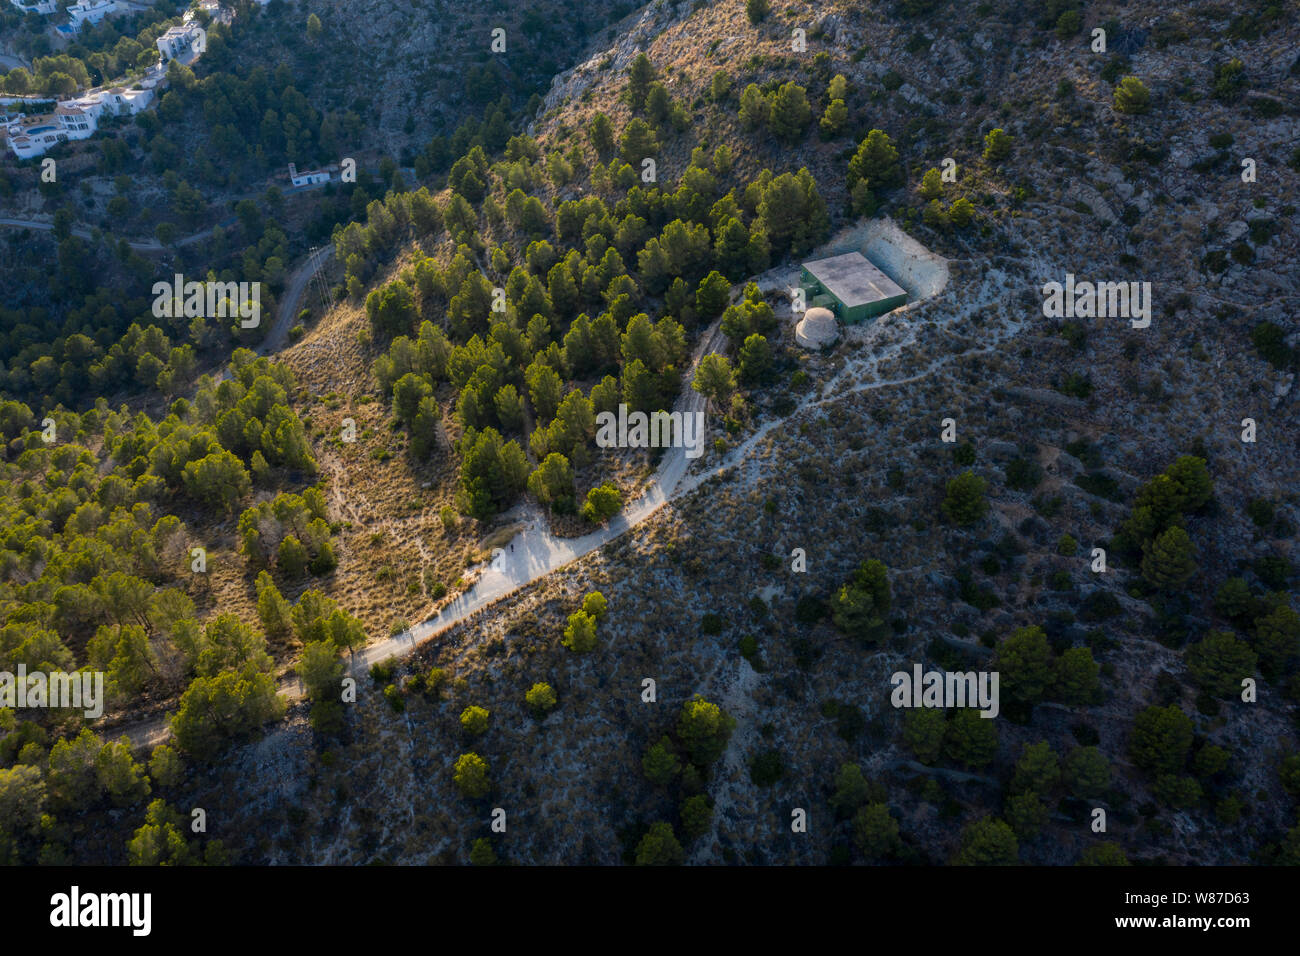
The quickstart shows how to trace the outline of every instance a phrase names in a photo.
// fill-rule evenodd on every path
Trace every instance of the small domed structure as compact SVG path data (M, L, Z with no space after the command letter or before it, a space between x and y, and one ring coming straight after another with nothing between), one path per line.
M839 338L838 325L834 314L828 309L821 307L814 307L806 310L802 319L795 328L796 343L810 349L819 349L832 344Z

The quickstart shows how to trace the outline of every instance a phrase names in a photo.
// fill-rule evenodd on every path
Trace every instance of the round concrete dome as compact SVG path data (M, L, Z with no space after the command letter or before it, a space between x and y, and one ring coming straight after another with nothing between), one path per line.
M795 330L795 337L798 344L806 348L819 349L835 342L838 337L838 324L832 312L824 307L814 307L807 310Z

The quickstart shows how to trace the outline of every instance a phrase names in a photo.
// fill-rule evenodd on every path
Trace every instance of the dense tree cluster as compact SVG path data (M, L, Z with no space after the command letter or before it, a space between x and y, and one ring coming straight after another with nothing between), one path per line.
M104 673L108 709L128 708L144 697L178 700L170 722L177 749L199 760L211 759L233 738L251 733L284 711L276 690L265 635L356 648L365 642L359 623L321 595L309 591L291 608L265 572L257 577L259 628L228 612L201 617L189 592L208 570L204 548L173 510L206 524L235 514L253 485L315 471L302 426L288 404L294 382L287 369L245 351L236 354L229 379L203 382L191 400L177 400L164 420L110 409L103 398L82 415L56 410L45 424L17 401L0 404L0 421L7 447L0 465L0 484L10 505L0 549L0 670L73 671L80 667ZM2 740L25 755L24 770L5 784L48 793L55 816L84 811L106 798L118 806L142 806L154 785L173 786L180 772L170 748L159 751L148 773L133 764L129 747L99 742L86 730L76 737L81 712L24 713L22 721L5 711ZM283 494L246 511L238 532L254 567L273 567L291 577L299 561L332 564L324 501L316 490ZM128 852L138 862L204 859L197 849L176 843L156 805ZM7 830L0 841L19 860L59 852L60 831L25 831L19 814L18 831ZM74 763L88 767L78 779L101 782L64 786Z
M716 704L697 695L683 706L673 732L662 736L644 752L641 763L644 775L655 786L667 789L677 796L679 803L680 832L688 841L697 839L711 828L713 808L703 789L712 764L719 759L729 743L737 721ZM677 840L672 824L660 821L652 824L636 849L635 862L641 865L662 865L682 862L684 852Z
M803 138L813 117L806 89L792 81L787 81L766 94L755 84L749 84L742 93L740 99L740 120L745 127L752 130L766 128L779 141L790 146Z
M205 302L199 316L183 308L160 312L152 284L158 277L153 263L131 249L126 241L95 231L89 239L74 235L72 205L58 207L51 236L7 232L10 243L35 243L57 266L53 271L16 264L13 293L0 311L1 390L45 406L85 407L94 395L153 390L174 397L192 386L197 368L206 361L225 358L233 347L256 344L270 326L287 273L290 243L282 227L264 217L257 203L245 199L238 204L237 225L216 228L202 248L203 271L198 271L199 247L187 247L184 253L194 265L193 277L221 283L260 282L258 322L246 325L235 301ZM164 176L175 214L196 223L202 214L202 199L170 169Z
M546 204L547 160L534 140L515 135L495 164L483 148L473 147L450 167L450 196L440 204L423 192L395 194L369 205L366 221L337 229L334 242L352 294L360 299L378 264L405 242L447 234L456 248L448 261L425 256L363 297L374 334L389 345L374 365L374 378L411 434L411 450L418 459L432 452L446 394L462 434L455 445L461 461L462 511L483 519L509 507L524 490L559 513L580 511L590 521L607 520L620 502L615 488L585 480L597 414L623 405L645 413L668 408L678 395L681 369L688 358L687 330L728 310L730 284L767 266L772 256L804 252L826 236L830 219L809 172L761 174L748 185L724 186L728 157L697 148L672 192L642 180L626 154L650 150L651 128L623 130L624 157L613 156L616 134L608 118L598 113L589 131L597 157L590 174L595 194ZM774 360L766 337L776 329L775 315L755 287L723 319L738 355L741 380L749 386L765 380ZM630 68L629 101L653 118L659 98L652 65L639 57ZM484 237L514 237L517 257ZM733 387L714 387L712 398L725 402ZM649 316L661 296L663 312L656 321Z
M328 573L337 563L330 537L331 533L324 497L317 488L307 488L302 495L283 492L244 511L238 522L239 545L254 569L276 568L289 580L298 579L308 570L317 575Z
M98 23L84 23L73 41L56 54L50 54L50 41L42 28L47 21L37 17L26 34L17 30L18 23L5 22L3 28L13 44L32 55L32 70L16 67L0 77L0 91L18 95L45 94L64 97L92 85L104 85L152 65L160 59L155 41L169 27L180 23L180 18L159 7L135 10L130 17L105 17ZM13 14L11 10L4 18L7 22Z
M1057 654L1040 626L1018 628L998 645L994 660L995 669L1000 673L1001 689L1009 701L1029 708L1043 700L1054 700L1081 707L1097 703L1100 698L1099 668L1089 647L1070 647Z
M1205 459L1193 456L1181 456L1167 470L1139 487L1132 513L1116 532L1114 543L1120 553L1135 557L1141 554L1140 565L1144 579L1155 589L1169 591L1183 586L1196 573L1195 548L1185 528L1185 516L1201 511L1208 503L1213 490Z

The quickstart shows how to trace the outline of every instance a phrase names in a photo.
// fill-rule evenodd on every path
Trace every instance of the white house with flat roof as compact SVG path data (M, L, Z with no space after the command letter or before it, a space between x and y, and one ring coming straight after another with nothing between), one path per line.
M83 96L58 103L52 113L29 116L21 114L4 125L10 149L20 160L42 155L60 142L87 139L97 131L99 119L103 116L125 116L137 114L147 108L153 100L155 93L150 89L114 87L110 89L94 91Z
M50 15L58 12L58 6L56 0L10 0L11 4L21 12L42 15Z
M97 121L107 110L101 94L96 93L65 101L58 105L78 108Z
M179 59L183 64L194 58L195 54L201 52L205 32L197 22L191 21L179 26L170 27L162 34L156 38L156 44L160 52L161 60L165 63L173 59Z
M126 8L115 0L79 0L69 7L67 11L70 18L70 24L74 31L79 31L86 23L97 24L110 14L120 12L126 12Z
M291 162L289 166L289 175L293 186L298 187L329 182L331 178L331 172L327 169L321 169L303 172L299 172L295 164Z
M68 102L59 104L52 113L28 117L21 117L6 127L6 135L10 149L20 160L40 156L61 142L86 139L93 135L97 128L97 116L92 112Z
M132 116L149 108L155 100L157 88L165 81L167 63L174 58L188 65L203 54L205 31L191 15L181 25L171 27L156 39L162 60L150 67L128 87L120 86L93 89L77 97L59 102L52 112L36 115L16 112L0 117L0 125L10 149L19 159L26 159L41 155L60 142L90 138L96 130L101 116ZM80 0L68 8L73 23L61 26L75 32L83 22L97 23L110 13L130 11L131 4L116 0ZM49 98L0 97L0 106L18 105L20 110L30 108L48 109ZM214 0L200 0L197 8L222 15L228 13ZM11 0L14 5L24 9L34 3Z
M118 115L134 115L143 111L152 103L154 96L153 90L146 88L132 88L114 87L109 89L99 91L91 95L101 97L106 109Z

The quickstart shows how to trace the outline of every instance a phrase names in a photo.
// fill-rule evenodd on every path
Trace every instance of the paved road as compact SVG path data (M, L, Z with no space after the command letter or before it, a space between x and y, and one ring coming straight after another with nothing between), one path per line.
M238 221L236 216L232 215L207 228L176 240L170 245L178 248L195 243L211 235L215 228L228 228ZM51 231L53 227L52 221L9 218L0 218L0 226L37 229L43 231ZM155 238L127 240L129 246L135 251L159 254L166 252L170 247L164 245ZM325 188L326 183L313 183L302 186L285 188L280 191L285 198L295 197ZM230 197L227 202L237 202L247 199L256 199L265 195L266 188ZM93 231L83 226L74 226L71 230L72 234L82 238L92 238ZM412 183L416 182L414 170L409 168L400 168L400 172ZM377 176L378 169L368 171Z
M32 220L0 218L0 226L34 229L42 231L53 231L53 223L39 220ZM161 252L165 251L163 246L156 240L128 240L128 245L134 250L144 252ZM84 227L73 226L70 231L72 235L88 239L93 237L92 231Z
M237 217L231 216L212 226L176 240L172 245L176 247L186 246L210 236L216 227L229 227L237 221ZM0 222L0 226L35 229L42 231L52 231L53 225L50 221L3 218ZM159 254L167 252L170 247L164 245L156 239L134 240L127 239L127 243L135 251ZM93 231L83 226L73 226L70 231L72 235L87 239L93 238Z
M264 355L280 350L286 346L289 331L299 310L299 305L310 281L335 253L331 243L316 251L315 256L309 255L291 275L281 300L275 324L256 351ZM0 226L6 226L51 231L53 227L52 223L31 220L11 219L0 219ZM132 249L139 251L161 252L165 250L158 242L128 242ZM211 228L179 240L175 245L180 246L197 241L212 232ZM74 227L71 234L91 239L91 232L81 227ZM217 225L224 226L235 221L233 217Z
M289 330L293 327L303 297L311 280L335 253L332 243L309 255L291 275L281 298L275 324L256 351L264 356L279 351L286 346Z

